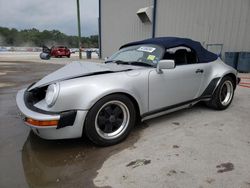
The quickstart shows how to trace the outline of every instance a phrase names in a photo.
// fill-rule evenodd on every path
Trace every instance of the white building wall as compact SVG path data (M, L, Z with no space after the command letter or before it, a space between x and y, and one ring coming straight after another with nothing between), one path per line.
M159 36L172 36L187 37L199 41L205 45L209 43L219 43L223 44L223 51L250 51L250 0L180 0L158 0L157 12L156 35Z
M206 48L206 44L217 43L223 44L223 51L250 51L250 0L158 0L157 3L156 28L156 37L163 36L172 36L187 37L201 42ZM141 22L136 14L139 8L141 8L153 5L153 0L101 0L101 17L102 21L101 25L102 35L102 51L103 57L109 56L119 48L122 44L132 41L134 41L152 37L152 24L146 24Z
M101 27L102 49L102 57L107 57L113 54L120 46L124 44L132 41L139 40L151 37L152 28L151 24L145 24L141 22L136 13L139 9L145 7L152 6L152 0L102 0L101 5Z

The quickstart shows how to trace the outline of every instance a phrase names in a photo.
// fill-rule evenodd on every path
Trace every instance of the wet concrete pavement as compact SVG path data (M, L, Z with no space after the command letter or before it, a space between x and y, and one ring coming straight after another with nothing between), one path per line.
M29 129L24 126L22 122L18 116L18 111L15 102L15 96L18 89L20 89L37 80L41 77L47 74L47 72L54 70L61 66L55 65L47 66L42 64L38 64L14 62L0 62L0 71L3 75L0 76L0 83L5 83L4 87L0 87L0 165L2 170L0 172L0 187L27 187L26 180L23 169L22 160L22 152L24 144L28 137L29 133Z
M5 62L1 61L0 67L0 103L0 187L98 187L216 187L250 187L250 89L241 87L237 89L233 103L229 109L220 112L208 109L202 105L198 105L190 109L184 110L148 121L136 127L130 136L122 143L111 147L101 148L94 146L84 138L71 140L47 141L39 138L26 127L18 116L18 112L15 101L15 97L17 90L22 88L62 66L55 64L12 62Z

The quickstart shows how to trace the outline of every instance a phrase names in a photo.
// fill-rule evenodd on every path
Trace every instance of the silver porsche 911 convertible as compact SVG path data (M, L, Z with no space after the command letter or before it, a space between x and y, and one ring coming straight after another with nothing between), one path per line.
M200 43L187 38L165 37L161 37L129 43L124 45L113 55L103 63L98 63L74 62L46 76L39 81L18 92L16 97L17 105L20 110L26 124L39 136L46 139L59 139L74 138L81 137L84 133L95 145L106 146L115 144L126 138L137 122L178 110L184 108L189 107L200 101L204 101L210 107L220 110L226 109L232 101L234 95L234 91L239 81L236 70L226 64L216 55L204 49Z

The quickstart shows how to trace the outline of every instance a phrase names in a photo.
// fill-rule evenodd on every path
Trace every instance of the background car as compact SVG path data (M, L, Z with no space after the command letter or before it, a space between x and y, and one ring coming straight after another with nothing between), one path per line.
M56 139L75 138L80 137L84 134L94 143L101 146L106 146L118 143L125 139L138 121L141 121L181 109L189 107L200 101L205 101L208 106L218 110L224 110L231 104L236 86L239 81L237 77L237 71L223 62L218 56L204 49L200 43L187 38L165 37L161 37L134 42L123 45L118 52L113 55L104 63L78 62L72 63L46 76L41 80L18 92L16 99L18 107L23 115L24 122L39 136L46 139Z
M65 46L53 46L51 49L50 55L53 57L61 57L65 56L69 58L71 54L69 49Z

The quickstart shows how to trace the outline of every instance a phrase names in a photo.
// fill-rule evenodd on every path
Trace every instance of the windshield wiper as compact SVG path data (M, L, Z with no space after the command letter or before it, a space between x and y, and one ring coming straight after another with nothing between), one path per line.
M142 62L136 61L129 61L115 60L109 60L104 63L115 63L119 65L119 64L132 65L139 66L143 66L152 67L153 65Z
M119 64L133 65L138 66L143 66L152 67L152 65L142 62L136 61L128 61L116 60L118 61L114 61L114 63Z
M120 60L108 60L104 62L106 63L110 63L123 64L128 64L130 63Z
M143 66L152 67L153 65L147 63L136 61L132 61L128 63L131 65Z
M130 65L130 62L127 61L117 60L113 62L117 64L120 65L118 64L123 64Z
M107 64L105 63L111 63L115 60L108 60L103 63Z

